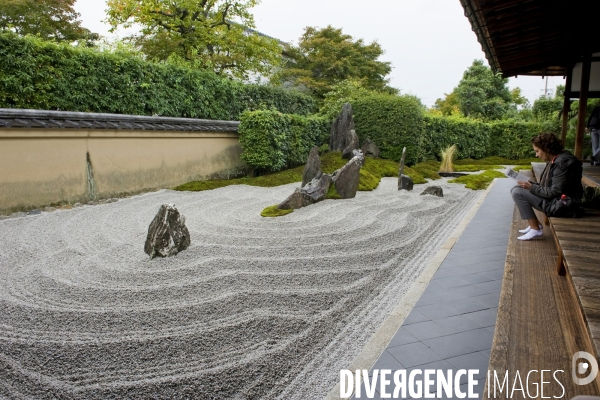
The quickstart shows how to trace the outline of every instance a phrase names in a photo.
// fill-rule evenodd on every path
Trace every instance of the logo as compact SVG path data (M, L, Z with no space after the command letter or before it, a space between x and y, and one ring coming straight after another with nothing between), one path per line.
M579 351L573 355L572 362L572 377L575 384L580 385L586 385L592 382L596 377L598 373L599 369L597 360L590 354L583 351ZM579 378L577 374L582 375L588 371L590 371L588 376L584 378ZM585 362L577 362L581 359L585 359Z

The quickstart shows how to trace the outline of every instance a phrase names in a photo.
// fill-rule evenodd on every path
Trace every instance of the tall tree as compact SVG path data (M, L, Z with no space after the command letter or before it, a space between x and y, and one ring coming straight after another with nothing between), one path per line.
M483 60L475 60L471 66L464 72L463 77L455 90L458 100L460 109L463 114L467 116L489 120L500 119L509 111L513 103L513 96L507 85L508 79L503 78L498 74L494 74L488 66L484 65ZM515 93L518 99L520 93Z
M21 35L31 34L47 39L62 41L75 41L85 39L95 39L99 35L93 34L88 30L82 27L78 19L80 15L76 12L73 7L76 0L0 0L0 31L11 31Z
M389 80L385 78L391 71L391 62L377 61L384 52L380 45L375 41L369 44L364 44L363 39L353 40L352 36L342 33L342 30L328 26L320 30L314 27L307 27L299 42L298 46L287 45L283 55L288 59L279 74L278 79L283 82L291 82L294 86L306 87L318 97L322 99L326 93L331 91L334 85L345 80L360 80L364 88L372 90L381 90L391 92L396 92L396 90L387 86Z
M161 60L177 57L201 68L212 69L217 73L247 80L253 73L268 75L281 61L281 47L278 41L254 31L254 18L249 10L261 0L108 0L108 20L114 31L118 26L129 27L135 24L141 25L141 33L131 38L151 59Z

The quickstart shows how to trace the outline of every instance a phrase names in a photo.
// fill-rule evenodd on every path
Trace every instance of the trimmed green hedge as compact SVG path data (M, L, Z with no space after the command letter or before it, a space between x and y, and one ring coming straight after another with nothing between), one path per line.
M33 37L20 37L13 34L0 34L0 107L128 114L230 120L238 120L243 110L273 108L285 113L307 115L315 111L314 101L307 95L278 88L260 85L249 85L219 77L211 72L190 69L167 64L152 63L135 56L119 53L100 52L90 49L44 41Z
M440 152L450 146L456 144L458 149L457 155L459 159L469 158L478 159L485 157L489 148L489 135L490 129L489 125L479 121L456 116L449 117L426 114L424 116L424 127L421 139L421 148L420 159L423 160L435 159L439 158Z
M259 170L276 172L305 162L313 145L320 145L328 141L331 122L324 118L315 116L307 117L297 115L285 114L275 111L261 110L257 111L246 111L241 116L239 129L240 141L243 150L241 158L246 163Z
M406 164L413 164L418 162L421 153L420 146L423 127L423 113L420 105L413 97L405 96L394 96L382 94L377 94L364 97L353 102L352 105L356 131L361 143L368 138L375 142L380 148L382 157L397 161L401 159L403 147L407 148Z

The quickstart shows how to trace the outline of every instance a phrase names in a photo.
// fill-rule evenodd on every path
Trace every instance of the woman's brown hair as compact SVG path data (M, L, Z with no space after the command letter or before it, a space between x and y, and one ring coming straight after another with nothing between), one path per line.
M553 133L545 132L536 136L531 139L531 143L546 153L553 155L557 155L561 153L564 149L562 141Z

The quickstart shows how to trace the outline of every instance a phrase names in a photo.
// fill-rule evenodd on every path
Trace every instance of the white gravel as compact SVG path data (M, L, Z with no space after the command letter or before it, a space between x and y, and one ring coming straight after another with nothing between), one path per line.
M230 399L320 399L337 383L340 368L346 369L481 194L440 179L429 184L443 186L444 198L418 194L427 186L418 184L413 192L397 191L395 178L384 178L378 190L358 193L355 199L325 201L280 218L262 218L259 211L286 198L298 184L269 188L235 186L193 194L164 190L105 204L0 221L0 398L144 399L157 398ZM173 258L149 260L143 249L148 226L162 203L174 203L185 218L193 240L190 247Z

